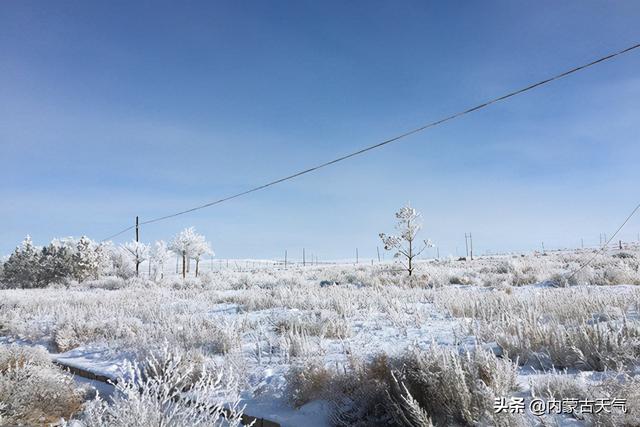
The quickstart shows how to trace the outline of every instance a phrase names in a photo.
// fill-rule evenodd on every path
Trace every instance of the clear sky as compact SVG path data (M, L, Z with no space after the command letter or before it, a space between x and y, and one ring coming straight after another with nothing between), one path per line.
M143 220L198 205L333 158L640 41L640 2L634 1L329 1L19 1L0 1L0 253L7 254L28 233L40 245L54 237L85 234L99 240L133 223L136 214ZM597 244L599 233L612 233L640 199L640 52L634 52L543 88L297 180L214 207L142 228L142 240L168 239L183 227L193 225L210 239L219 257L281 257L286 248L293 259L305 249L322 259L353 257L357 246L361 257L374 257L379 232L392 232L395 210L407 201L424 214L424 236L440 244L442 255L464 251L464 232L473 232L476 252L539 249L541 240L549 247ZM623 239L636 239L640 222L636 217L622 234ZM134 238L132 232L115 241Z

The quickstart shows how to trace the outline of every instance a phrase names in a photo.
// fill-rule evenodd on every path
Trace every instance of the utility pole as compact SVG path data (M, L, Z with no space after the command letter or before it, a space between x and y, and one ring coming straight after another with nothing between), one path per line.
M542 242L542 253L545 254L545 251L544 242Z
M437 259L439 259L439 247L440 246L436 247L437 255Z
M378 263L379 262L380 264L380 253L378 245L376 248L377 252Z
M303 248L303 266L307 265L306 264L306 261L305 248Z
M356 248L356 264L360 263L359 262L359 259L358 248Z
M619 240L619 249L622 250L622 242L623 241Z
M582 237L581 240L581 248L584 249L584 242Z
M136 242L139 242L139 218L140 217L136 216L135 230L136 236ZM139 273L139 268L138 255L136 254L136 277L138 277ZM137 251L136 253L138 253L139 249L138 247L136 250Z
M287 250L285 250L284 264L285 270L287 267Z
M472 261L473 259L473 246L472 237L471 233L469 233L470 249L470 257Z

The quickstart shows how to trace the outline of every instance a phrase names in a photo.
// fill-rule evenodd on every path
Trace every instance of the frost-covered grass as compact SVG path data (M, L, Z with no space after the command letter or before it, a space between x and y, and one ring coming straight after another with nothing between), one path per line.
M600 371L636 365L640 359L640 287L609 288L576 286L569 288L531 288L508 294L498 290L448 288L435 293L436 303L457 317L474 320L469 325L476 336L485 341L496 341L512 359L518 358L521 364L533 364L540 368L558 367Z
M593 255L589 251L543 255L489 257L470 261L420 261L412 279L392 265L328 265L236 272L229 270L202 271L199 278L170 276L158 281L110 277L40 289L0 289L0 335L44 345L52 352L95 347L140 362L167 348L194 364L220 371L233 371L246 399L251 416L268 402L290 402L291 407L304 407L318 400L331 400L334 423L370 425L382 419L399 425L460 424L533 425L531 418L492 414L493 397L537 393L551 396L585 392L587 397L616 392L637 399L629 384L636 385L640 350L640 280L638 251L598 255L591 265L569 279L569 273ZM566 369L576 372L602 371L606 375L579 389L553 369ZM547 384L522 387L521 378L534 368L549 376ZM143 396L130 396L118 403L120 409L133 402L152 409ZM633 425L634 406L621 422ZM619 372L617 384L607 376L609 371ZM94 417L106 408L94 403Z

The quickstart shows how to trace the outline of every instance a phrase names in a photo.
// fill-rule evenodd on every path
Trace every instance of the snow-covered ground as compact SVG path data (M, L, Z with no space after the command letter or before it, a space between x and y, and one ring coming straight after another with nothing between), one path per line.
M203 272L199 278L166 277L163 281L110 279L47 289L0 289L0 344L44 345L56 361L113 378L126 374L126 361L142 362L161 347L185 354L193 362L234 375L248 414L277 422L284 426L325 426L335 422L336 403L329 392L316 389L305 402L292 399L291 369L319 365L338 376L383 354L398 360L411 352L429 352L433 347L451 349L461 354L479 347L505 360L511 359L517 373L517 386L506 398L521 396L528 402L538 393L531 386L552 375L578 383L589 393L613 371L637 380L637 361L640 354L640 294L637 252L630 257L616 257L614 253L603 255L568 283L566 273L578 266L591 252L538 256L490 257L467 262L449 260L422 262L413 280L387 264L361 265L350 264L264 268L264 261L255 270L238 272L222 268ZM586 423L580 416L535 417L523 415L521 421L530 424L553 419L567 425ZM637 410L638 402L628 402L630 410ZM102 396L110 391L100 384Z

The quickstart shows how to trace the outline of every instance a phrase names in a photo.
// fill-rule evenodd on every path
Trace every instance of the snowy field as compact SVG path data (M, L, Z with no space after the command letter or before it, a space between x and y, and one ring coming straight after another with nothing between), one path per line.
M634 247L603 253L577 275L569 275L594 254L589 250L479 258L473 261L443 260L419 261L412 277L390 263L288 266L246 261L242 272L216 263L215 269L205 264L196 279L192 268L185 280L179 275L131 278L113 276L60 283L37 289L0 289L0 425L158 425L153 409L163 399L173 412L170 425L235 425L239 417L220 418L222 405L287 426L374 425L426 426L431 425L640 425L640 251ZM596 413L580 405L563 414L535 414L529 408L534 398L549 402L565 399L592 400L622 399ZM66 373L51 360L119 380L117 388ZM175 396L219 404L205 416ZM494 410L503 397L509 405L523 401L524 413ZM135 405L138 416L130 418Z

